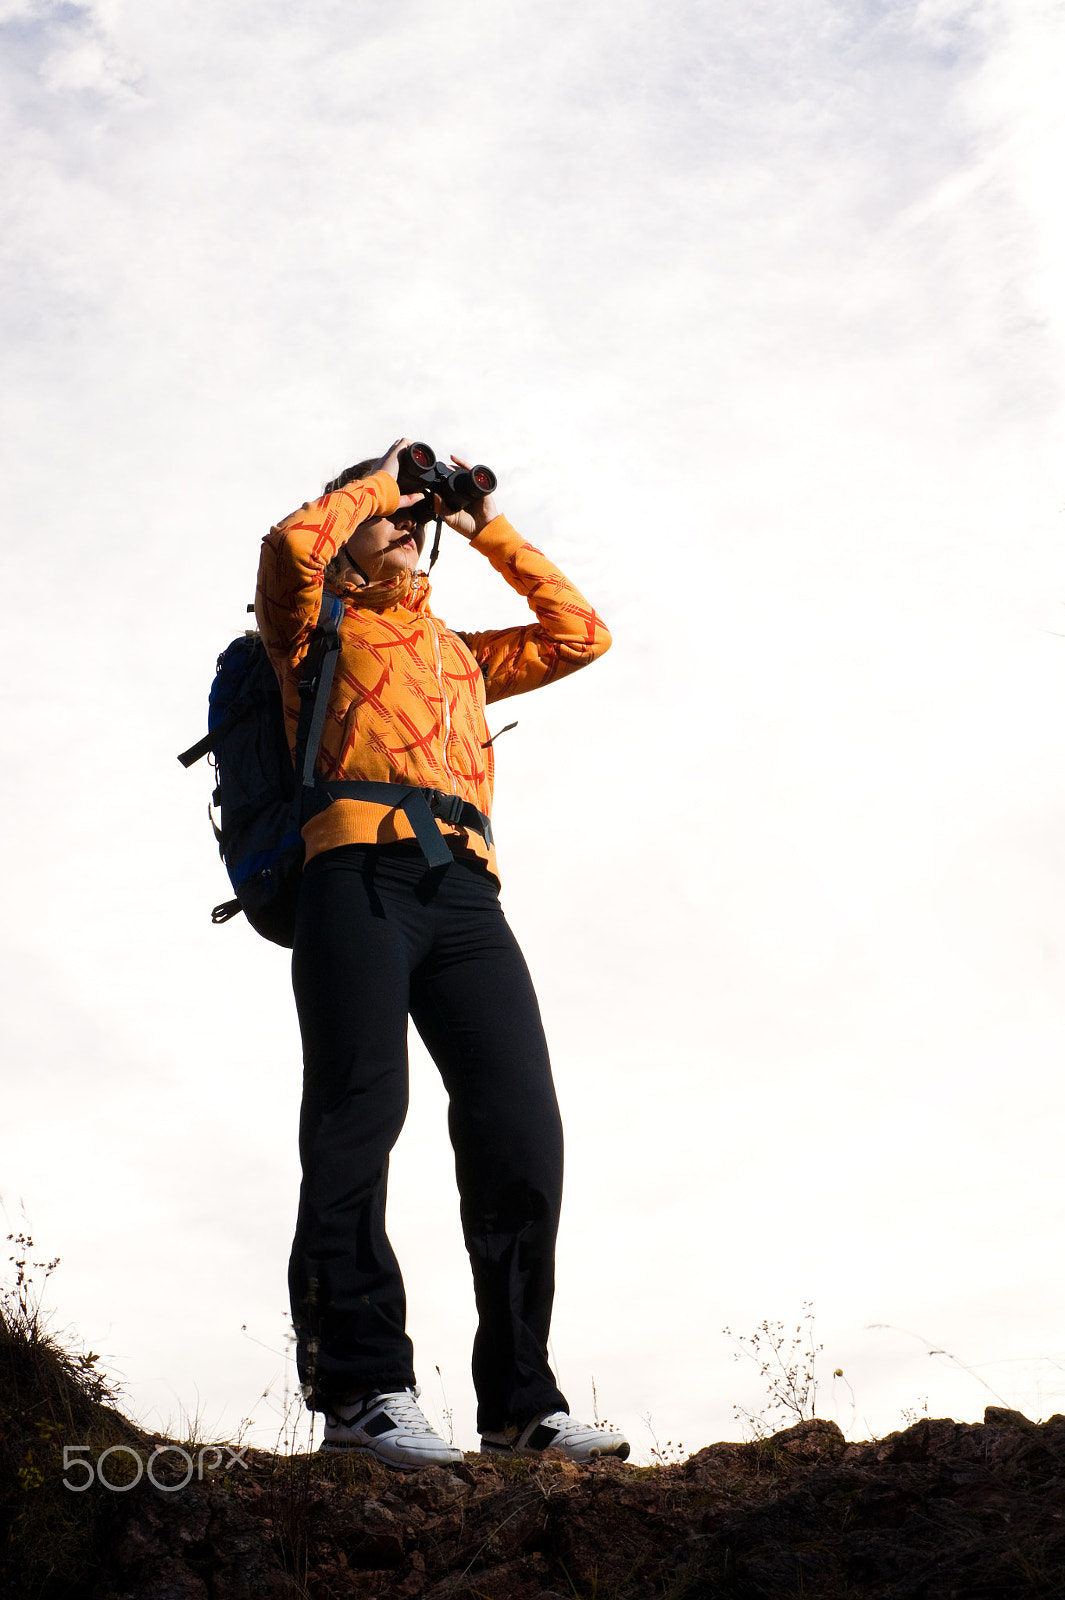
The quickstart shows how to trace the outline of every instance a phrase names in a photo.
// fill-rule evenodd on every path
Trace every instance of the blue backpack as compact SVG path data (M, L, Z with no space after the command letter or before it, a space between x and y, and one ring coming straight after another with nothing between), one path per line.
M259 633L249 630L236 639L219 656L209 698L208 735L177 757L186 768L208 754L218 776L211 803L221 812L217 825L209 807L210 821L236 897L213 907L212 922L220 925L243 911L256 931L276 944L292 948L296 905L304 858L302 831L305 787L311 786L339 647L338 625L343 608L340 599L327 594L305 661L300 685L301 707L297 733L295 766L288 747L279 683Z
M322 781L315 771L340 644L339 625L344 609L340 598L325 592L298 686L301 701L293 762L289 752L279 683L258 632L248 631L233 641L218 659L209 699L208 734L177 757L186 768L209 754L218 776L211 803L220 810L220 823L210 821L236 897L213 907L212 921L220 925L241 912L260 935L288 949L293 945L297 901L305 854L301 828L311 814L339 798L358 798L403 810L432 877L445 872L454 860L436 820L478 831L490 846L493 841L490 819L464 798L430 788L364 780Z

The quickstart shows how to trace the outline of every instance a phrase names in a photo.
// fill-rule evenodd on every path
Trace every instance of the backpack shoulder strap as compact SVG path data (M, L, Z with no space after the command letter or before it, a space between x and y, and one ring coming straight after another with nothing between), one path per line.
M318 620L305 658L298 688L301 706L297 729L294 766L297 776L297 803L302 789L313 788L314 770L321 741L340 644L338 626L344 610L342 599L324 590ZM177 757L186 769L212 751L236 723L252 713L255 704L234 707L214 729Z
M321 742L340 645L339 624L344 609L342 599L324 590L318 620L308 651L299 685L301 705L297 729L294 764L297 776L297 806L302 802L302 792L314 787L316 762Z

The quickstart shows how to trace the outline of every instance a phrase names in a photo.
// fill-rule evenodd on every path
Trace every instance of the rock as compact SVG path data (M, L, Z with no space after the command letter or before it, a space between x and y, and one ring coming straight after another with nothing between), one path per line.
M170 1495L142 1482L115 1509L116 1528L111 1549L111 1563L122 1594L130 1600L288 1600L298 1594L297 1586L268 1542L264 1541L261 1523L234 1496L213 1492L208 1485L191 1485Z
M440 1511L458 1503L471 1493L471 1485L444 1467L430 1467L419 1472L409 1497L415 1504L430 1511Z
M907 1430L889 1435L876 1445L876 1460L884 1462L924 1461L932 1451L941 1452L951 1446L957 1438L959 1425L949 1418L937 1419L923 1418Z
M788 1428L771 1435L767 1443L800 1460L835 1459L842 1456L847 1447L847 1441L837 1424L826 1419L812 1418L803 1420Z
M1028 1430L1037 1426L1032 1421L1018 1411L996 1406L987 1406L984 1412L984 1424L990 1426L1006 1426Z
M341 1546L351 1565L392 1568L400 1565L405 1549L405 1529L404 1520L379 1500L371 1498L351 1504L341 1539Z

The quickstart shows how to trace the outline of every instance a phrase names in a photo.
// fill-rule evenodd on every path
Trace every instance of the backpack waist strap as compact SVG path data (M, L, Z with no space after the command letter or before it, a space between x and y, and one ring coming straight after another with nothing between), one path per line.
M480 834L489 846L494 843L490 820L471 803L458 796L434 789L368 781L320 782L315 785L315 794L323 802L317 806L312 801L309 810L319 810L334 800L348 798L386 805L404 812L430 869L443 870L451 864L453 856L435 823L437 818L453 825L468 828Z

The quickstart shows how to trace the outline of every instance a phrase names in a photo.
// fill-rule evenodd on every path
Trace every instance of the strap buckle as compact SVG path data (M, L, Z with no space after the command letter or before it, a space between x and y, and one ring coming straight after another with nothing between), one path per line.
M430 809L435 816L452 825L459 826L463 825L463 816L467 803L460 797L433 789L426 791Z
M472 829L480 834L491 848L494 842L490 822L474 805L458 796L433 789L425 791L430 809L434 816L452 825Z

